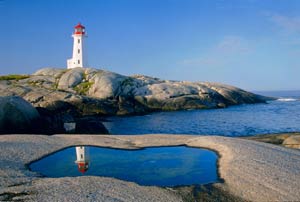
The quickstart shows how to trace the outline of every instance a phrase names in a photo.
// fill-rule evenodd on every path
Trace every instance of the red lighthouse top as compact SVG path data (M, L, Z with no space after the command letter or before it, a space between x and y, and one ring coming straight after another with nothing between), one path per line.
M76 163L78 164L78 170L83 174L88 170L89 166L88 167L88 162L80 162Z
M79 23L74 27L75 29L74 34L85 34L85 27Z

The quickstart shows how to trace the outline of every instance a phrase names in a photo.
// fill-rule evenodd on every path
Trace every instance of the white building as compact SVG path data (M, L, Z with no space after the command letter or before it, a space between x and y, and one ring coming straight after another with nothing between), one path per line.
M74 26L75 30L72 36L74 40L73 45L73 53L72 58L67 60L67 68L69 69L71 68L82 67L86 66L85 62L86 58L84 56L84 47L86 35L85 31L85 27L79 23L75 27Z
M76 149L76 154L77 160L75 161L76 165L77 163L78 169L81 173L84 173L88 170L89 166L89 154L88 149L83 146L77 146Z

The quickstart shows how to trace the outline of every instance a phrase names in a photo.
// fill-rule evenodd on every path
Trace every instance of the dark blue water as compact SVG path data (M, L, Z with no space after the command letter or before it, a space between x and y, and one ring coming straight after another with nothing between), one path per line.
M183 185L204 184L218 181L217 168L217 155L213 152L208 150L181 146L173 147L164 147L148 148L140 150L125 150L84 146L86 147L77 147L78 151L74 147L68 148L53 154L33 163L29 166L32 171L38 172L46 176L51 177L80 176L87 175L113 177L118 179L135 182L141 185L172 186ZM78 159L82 157L84 159Z
M281 92L259 92L261 95L274 96L279 98L279 100L271 101L266 104L259 104L234 106L223 109L199 110L154 113L143 116L121 117L112 117L108 119L112 122L104 122L105 125L111 134L155 134L159 133L176 134L211 135L234 136L244 136L260 134L287 132L296 132L300 131L300 91L285 91Z

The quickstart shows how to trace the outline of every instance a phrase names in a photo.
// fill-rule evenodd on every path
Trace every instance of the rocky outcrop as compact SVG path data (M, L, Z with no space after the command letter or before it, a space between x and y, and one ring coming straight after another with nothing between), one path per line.
M63 90L67 90L71 89L77 85L82 82L84 75L84 69L82 68L74 68L64 73L60 78L58 83L58 87L56 88Z
M252 136L242 137L241 138L258 141L268 143L279 145L286 147L298 149L300 149L300 133L298 132L291 132L289 133L284 133L268 134L264 134Z
M298 149L300 149L300 135L292 135L290 136L284 140L284 142L282 144L287 147Z
M61 77L61 75L65 72L67 71L65 69L49 68L44 68L42 69L41 69L37 71L32 75L35 76L47 76L57 78Z
M35 131L35 127L34 123L38 121L40 117L38 111L29 103L22 98L18 96L8 96L4 97L0 97L0 133L24 133L33 132Z
M76 120L75 125L76 123L75 132L75 133L80 134L106 134L110 133L108 131L102 123L100 118L95 117L91 117L87 116L87 117L80 118Z
M223 108L230 105L243 104L248 104L265 102L266 98L243 90L235 87L222 84L205 82L191 82L163 80L142 75L126 76L107 71L90 68L58 69L50 68L45 68L38 71L26 79L18 80L0 81L0 95L4 96L11 95L19 95L36 107L40 107L50 110L58 110L62 112L70 110L81 115L117 115L140 114L154 111L169 110L198 109Z
M121 94L121 90L120 88L122 84L122 83L126 78L126 77L115 73L104 71L98 71L90 80L93 84L89 90L87 91L87 95L94 97L96 97L102 99L106 99L113 98Z
M61 133L84 134L108 134L108 131L102 123L103 119L99 117L95 116L96 117L90 116L86 117L81 115L74 107L74 106L66 102L56 101L54 102L46 108L38 107L36 108L22 98L18 96L5 96L0 98L0 134L8 134L15 133L22 134L26 133L41 134L57 134ZM69 130L69 126L73 125L75 130Z

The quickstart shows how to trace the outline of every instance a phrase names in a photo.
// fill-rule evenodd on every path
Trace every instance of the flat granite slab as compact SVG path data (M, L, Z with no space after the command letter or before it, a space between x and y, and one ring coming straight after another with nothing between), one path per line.
M152 146L166 146L183 145L207 148L219 153L219 175L225 182L214 184L219 188L245 200L254 201L300 201L300 150L296 150L250 140L217 136L171 135L136 135L132 136L126 135L58 135L48 136L42 135L0 135L0 201L7 200L50 201L182 201L182 197L170 189L151 186L141 186L131 182L122 181L113 178L86 176L79 177L49 178L42 177L37 173L28 170L26 164L69 146L82 145L88 145L119 148L133 149Z

